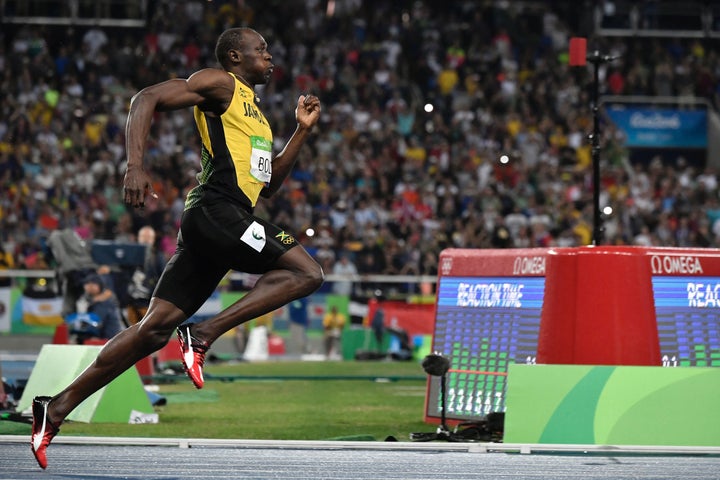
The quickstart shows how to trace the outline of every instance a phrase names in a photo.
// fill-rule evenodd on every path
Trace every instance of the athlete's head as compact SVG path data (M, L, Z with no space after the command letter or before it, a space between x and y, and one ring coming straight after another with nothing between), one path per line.
M215 50L216 59L224 69L240 75L248 82L252 84L260 84L265 83L269 80L273 66L271 62L272 57L268 51L265 39L255 30L245 27L227 29L219 36Z

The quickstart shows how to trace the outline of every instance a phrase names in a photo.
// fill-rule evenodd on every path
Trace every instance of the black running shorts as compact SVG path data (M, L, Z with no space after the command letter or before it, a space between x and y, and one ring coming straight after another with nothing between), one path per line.
M255 216L238 206L228 203L214 203L210 205L202 205L186 210L183 215L175 253L168 263L153 294L174 304L189 316L195 313L212 293L229 270L258 274L264 273L271 269L279 257L298 244L294 237L273 224Z

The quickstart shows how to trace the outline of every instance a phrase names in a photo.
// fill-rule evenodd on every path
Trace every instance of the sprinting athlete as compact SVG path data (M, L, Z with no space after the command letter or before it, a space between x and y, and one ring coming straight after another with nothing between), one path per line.
M143 358L163 347L175 331L179 337L184 367L197 389L203 386L202 368L208 347L222 334L245 322L274 310L319 288L323 280L322 269L290 233L252 214L259 196L269 197L277 191L292 169L299 151L319 119L321 108L319 99L312 95L300 95L295 111L297 127L282 151L272 158L272 131L258 104L253 87L268 82L273 70L272 57L263 36L249 28L234 28L221 33L214 52L222 69L202 69L185 79L173 79L142 89L132 99L126 126L127 171L124 180L124 201L134 207L143 207L148 195L157 196L153 190L150 177L143 167L143 156L154 113L192 107L202 142L202 170L198 177L199 184L187 196L175 253L166 266L156 287L147 312L140 322L124 330L105 345L93 363L67 387L55 396L37 396L32 403L33 420L31 449L42 469L47 467L46 450L66 416L83 401ZM217 315L201 323L184 324L208 298L229 270L261 274L255 286L241 299Z

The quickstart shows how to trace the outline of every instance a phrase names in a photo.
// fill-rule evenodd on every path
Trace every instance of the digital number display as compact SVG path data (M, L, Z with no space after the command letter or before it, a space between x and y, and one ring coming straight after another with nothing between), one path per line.
M663 366L720 366L720 277L705 277L653 276L652 282L660 348Z
M447 419L473 420L492 412L506 411L504 397L509 363L535 363L541 314L545 285L545 277L440 277L438 286L436 320L433 350L441 353L450 360L450 369L447 375L446 406ZM439 416L441 407L439 379L432 378L430 386L427 416Z

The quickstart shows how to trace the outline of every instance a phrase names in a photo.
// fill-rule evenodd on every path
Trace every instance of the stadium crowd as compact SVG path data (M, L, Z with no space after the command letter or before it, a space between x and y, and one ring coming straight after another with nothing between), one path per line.
M293 232L330 273L341 256L350 258L361 273L436 275L438 253L446 247L481 248L571 246L591 243L593 217L591 151L587 136L593 124L589 90L591 70L567 66L567 48L574 24L550 1L530 12L486 2L385 2L338 0L330 13L325 2L189 2L157 1L147 29L22 26L3 30L0 61L0 244L17 268L49 268L45 241L52 230L71 226L84 238L135 241L138 228L149 223L158 233L158 245L168 257L173 251L185 195L195 183L200 150L190 109L156 116L146 159L160 197L138 212L123 205L121 194L125 158L124 125L131 96L144 86L173 77L186 77L201 67L215 65L213 39L227 27L249 25L265 35L276 66L273 80L257 93L280 146L295 128L289 107L301 92L314 92L324 104L318 132L303 150L291 178L275 198L260 202L257 211ZM602 123L602 205L613 208L603 219L603 244L719 247L720 209L716 171L681 158L631 163L620 132L609 123ZM600 93L702 97L717 106L720 69L719 55L702 40L619 39L598 41L607 51L623 53L621 60L602 67Z

